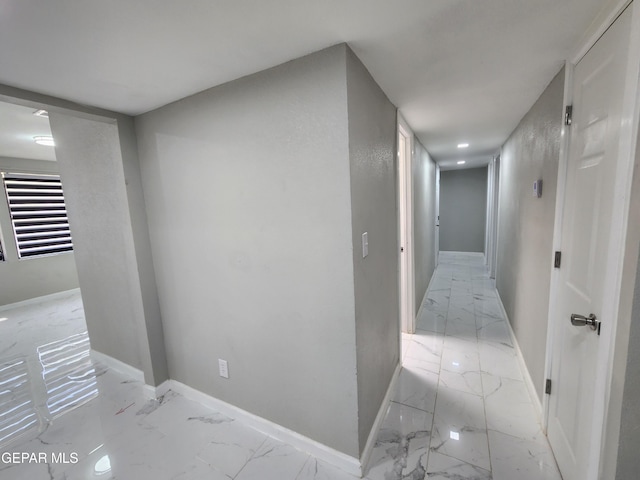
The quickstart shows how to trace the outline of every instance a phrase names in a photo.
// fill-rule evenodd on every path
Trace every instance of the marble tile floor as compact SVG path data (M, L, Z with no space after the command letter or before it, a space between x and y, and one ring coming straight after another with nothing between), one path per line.
M367 476L369 480L437 479L510 480L561 480L552 452L536 418L535 410L524 381L508 326L502 312L493 282L489 279L481 254L441 253L438 266L423 305L414 335L403 335L402 342L403 365L395 395L381 429Z
M56 300L0 312L0 476L0 480L160 479L183 480L351 480L355 478L322 461L171 391L159 399L149 400L142 384L91 360L80 295L76 292ZM441 254L440 263L425 302L415 335L403 335L403 370L370 460L366 480L427 479L560 480L550 449L539 427L492 284L486 275L481 256L470 254ZM38 455L33 463L18 463L5 456L13 453Z

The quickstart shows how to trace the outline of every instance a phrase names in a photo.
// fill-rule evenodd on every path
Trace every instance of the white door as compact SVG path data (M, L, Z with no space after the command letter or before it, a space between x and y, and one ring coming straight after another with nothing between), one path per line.
M572 313L587 317L593 313L606 329L611 320L603 315L603 302L607 272L612 271L609 245L612 238L611 223L620 134L622 104L632 9L628 8L579 62L575 67L573 83L573 117L568 159L564 210L562 218L562 262L559 275L556 316L553 320L552 387L549 403L548 436L564 480L583 480L595 478L599 452L602 418L594 418L595 399L603 394L595 391L598 352L601 347L599 333L588 325L575 327L571 320ZM579 317L575 322L584 323Z
M402 331L406 333L413 333L410 323L410 308L408 298L408 291L409 287L408 274L409 267L408 262L408 241L407 226L408 218L406 204L407 189L406 172L406 157L408 146L408 139L403 130L399 127L398 138L398 190L399 220L400 224L399 229L400 250L399 254L400 270L400 306L401 310L400 314Z

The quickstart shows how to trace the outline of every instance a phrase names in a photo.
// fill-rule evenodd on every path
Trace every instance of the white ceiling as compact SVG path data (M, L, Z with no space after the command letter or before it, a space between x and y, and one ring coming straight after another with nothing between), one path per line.
M188 95L341 42L348 42L433 156L444 166L464 157L469 167L485 161L497 150L556 73L606 2L602 0L134 0L7 0L0 3L0 83L133 115L143 113ZM471 147L462 153L455 146L462 141L470 142Z

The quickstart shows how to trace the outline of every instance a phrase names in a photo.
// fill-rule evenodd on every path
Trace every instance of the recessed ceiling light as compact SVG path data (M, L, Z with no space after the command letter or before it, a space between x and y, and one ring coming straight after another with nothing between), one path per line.
M40 109L33 112L33 115L41 117L48 118L49 116L48 111L43 109Z
M458 165L462 165L466 163L466 161L462 160L457 162Z
M469 143L461 143L457 145L457 148L464 149L462 148L467 148L469 147Z
M55 146L54 142L53 137L49 136L37 136L33 137L35 143L46 146Z

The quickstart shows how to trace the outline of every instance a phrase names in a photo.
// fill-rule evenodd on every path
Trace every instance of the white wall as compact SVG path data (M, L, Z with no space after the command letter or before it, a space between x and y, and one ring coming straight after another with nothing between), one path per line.
M78 288L79 284L73 252L56 255L19 260L12 228L9 210L3 187L0 184L0 236L6 261L0 263L0 306L22 301L41 296ZM0 171L19 173L58 173L57 162L14 158L0 157Z
M387 390L389 383L399 361L399 337L400 333L398 283L398 221L396 205L396 109L391 103L356 56L347 49L347 78L351 208L355 299L359 433L360 453L364 447ZM368 232L369 252L367 258L362 258L362 235Z
M439 244L442 251L484 252L485 244L487 189L487 167L467 169L440 171L440 226L439 230L440 238Z
M415 310L417 314L436 266L435 249L435 240L437 218L436 207L436 165L422 144L414 137L415 152L413 159L413 212L414 238Z
M171 378L286 427L357 458L359 453L354 288L347 106L346 46L338 46L197 94L136 118L141 165ZM231 378L222 380L217 371L217 358L227 359Z
M499 203L499 213L496 281L498 290L540 399L543 394L550 281L553 265L553 234L556 198L556 191L562 122L564 75L564 68L553 80L522 120L502 148L500 160ZM542 198L535 198L532 192L533 182L539 179L543 180Z

